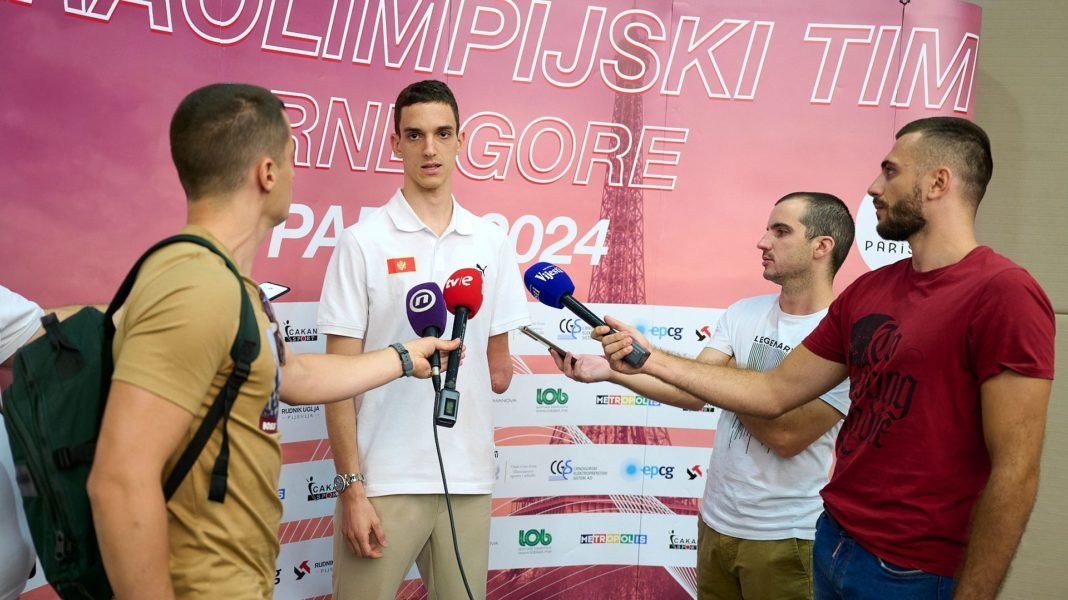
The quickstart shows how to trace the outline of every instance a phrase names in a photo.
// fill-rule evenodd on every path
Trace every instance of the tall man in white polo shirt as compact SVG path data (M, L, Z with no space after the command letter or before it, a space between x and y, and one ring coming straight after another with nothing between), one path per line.
M467 578L476 598L485 598L491 496L495 475L490 389L499 394L508 388L513 373L507 332L530 322L524 291L513 249L503 230L463 209L451 195L451 176L464 141L455 98L445 83L429 80L411 84L400 93L395 104L392 148L404 163L404 184L382 208L344 231L329 264L320 301L318 328L327 335L327 353L354 354L387 346L400 334L412 335L405 311L405 296L412 287L429 280L441 284L459 268L479 268L484 274L483 305L467 326L465 359L458 378L461 406L456 426L438 431L455 516L458 542ZM338 474L349 483L339 492L335 515L333 591L335 599L391 599L414 561L432 598L452 599L466 596L452 547L451 532L433 438L433 388L424 382L398 380L354 399L327 407L327 426Z

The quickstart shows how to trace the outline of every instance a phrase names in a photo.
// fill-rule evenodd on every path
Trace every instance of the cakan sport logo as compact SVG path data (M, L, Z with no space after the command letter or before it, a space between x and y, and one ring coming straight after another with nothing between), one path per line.
M337 493L334 489L333 484L323 484L315 482L314 477L308 477L307 482L308 491L307 502L315 501L333 498L337 498Z
M313 327L305 328L301 327L297 327L291 324L290 320L287 319L284 324L284 339L286 343L307 342L315 341L318 339L317 328Z
M693 551L697 549L697 543L696 538L690 538L676 535L675 531L671 530L669 537L669 549L674 550L684 550Z
M687 476L691 481L699 477L704 476L700 465L696 464L691 467L686 469Z
M856 321L850 332L850 363L857 376L851 380L850 393L852 403L838 438L835 451L842 456L850 454L865 442L877 447L881 447L882 436L888 433L898 421L908 415L918 384L913 376L888 367L900 348L902 337L897 320L886 314L870 314Z

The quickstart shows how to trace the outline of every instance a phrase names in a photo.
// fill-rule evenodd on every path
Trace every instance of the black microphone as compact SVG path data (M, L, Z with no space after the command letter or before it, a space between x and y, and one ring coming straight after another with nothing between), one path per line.
M551 263L539 262L528 268L524 275L525 284L534 298L547 305L557 308L566 308L592 327L607 326L605 322L572 296L576 287L564 271ZM636 342L632 342L632 351L622 360L633 367L638 368L642 366L651 354Z
M449 354L449 360L444 385L438 393L435 424L445 427L455 426L458 410L459 393L456 389L456 382L465 333L467 320L474 317L480 308L483 300L482 292L483 280L481 272L473 268L465 268L457 271L447 280L443 288L446 309L454 315L453 332L453 339L461 339L460 345Z

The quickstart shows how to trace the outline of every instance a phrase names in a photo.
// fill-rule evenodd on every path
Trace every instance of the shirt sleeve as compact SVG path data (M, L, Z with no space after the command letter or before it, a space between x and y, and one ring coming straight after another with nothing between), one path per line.
M851 400L849 396L850 388L850 382L848 378L826 393L819 398L844 416L847 415L851 404Z
M509 242L505 237L499 244L498 259L498 274L496 278L495 301L489 335L492 336L507 332L531 323L525 290L519 271L517 259Z
M0 285L0 362L6 361L11 356L35 333L40 326L40 319L44 314L41 308L35 303Z
M368 303L367 274L366 261L358 240L353 230L349 229L343 232L329 262L323 284L318 310L317 325L320 333L331 334L363 339L367 333L369 308Z
M729 356L735 356L735 351L731 342L734 325L738 310L738 304L736 303L730 306L721 316L717 323L713 334L706 343L706 347L720 352Z
M849 296L849 288L831 303L825 316L810 334L802 341L802 345L821 358L842 364L847 364L845 328L843 324L844 312L844 305Z
M143 284L137 286L124 306L124 314L116 335L115 369L112 378L141 388L175 404L195 415L200 411L205 397L228 357L239 324L240 294L238 281L213 254L203 251L180 259L160 270L148 271L148 264L142 271Z
M984 290L968 328L966 335L976 377L981 383L1007 369L1025 376L1044 379L1054 379L1054 351L1055 317L1050 301L1036 281L1024 269L1011 269L992 278Z

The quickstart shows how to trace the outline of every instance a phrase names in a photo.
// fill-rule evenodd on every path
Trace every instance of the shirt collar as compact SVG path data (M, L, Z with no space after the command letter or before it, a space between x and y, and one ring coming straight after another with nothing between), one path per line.
M396 228L401 231L408 232L414 232L422 230L431 231L418 217L404 197L399 188L385 206L388 215ZM453 207L452 218L442 237L453 231L462 235L470 235L473 231L473 223L474 215L459 205L457 201L452 197Z

